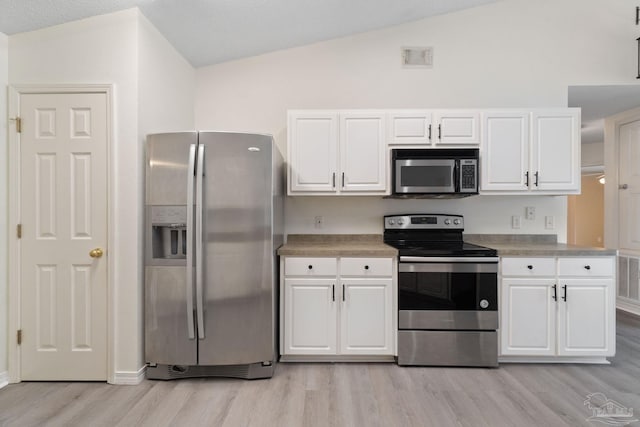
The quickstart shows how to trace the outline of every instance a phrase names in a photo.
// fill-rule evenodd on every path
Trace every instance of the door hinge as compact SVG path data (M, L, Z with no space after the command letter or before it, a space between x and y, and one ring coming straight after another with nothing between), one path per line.
M21 119L20 117L16 117L14 118L10 118L10 121L14 121L15 122L16 130L17 133L21 133L21 127L22 129L21 123Z
M21 239L22 235L22 224L17 224L16 232L18 240L19 239Z
M20 345L22 344L22 330L17 330L17 344Z

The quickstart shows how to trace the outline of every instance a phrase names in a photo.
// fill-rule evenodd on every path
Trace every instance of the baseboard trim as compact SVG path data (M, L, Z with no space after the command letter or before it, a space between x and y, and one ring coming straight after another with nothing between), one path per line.
M547 357L543 356L499 356L498 361L501 363L525 363L548 364L560 364L564 363L581 364L594 364L607 365L611 363L606 358L606 356L601 357L597 356L572 357L550 356Z
M5 372L0 372L0 389L1 389L9 384L9 372L7 371L3 371Z
M637 303L631 302L630 301L632 300L626 300L619 297L618 298L616 302L616 308L629 313L633 314L637 316L640 316L640 307Z
M146 364L137 371L116 371L112 384L121 385L137 385L141 383L145 378L146 368Z

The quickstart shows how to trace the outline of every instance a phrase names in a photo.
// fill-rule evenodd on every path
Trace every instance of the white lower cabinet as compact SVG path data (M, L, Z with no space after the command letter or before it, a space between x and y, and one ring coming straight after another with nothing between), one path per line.
M567 257L551 258L518 258L501 258L501 356L552 356L561 361L563 357L572 360L582 357L595 358L615 355L615 261L614 257L572 258Z
M343 356L393 356L395 352L395 330L393 280L394 258L330 258L284 257L282 262L284 275L281 281L281 351L284 360L289 356L334 356L338 359Z

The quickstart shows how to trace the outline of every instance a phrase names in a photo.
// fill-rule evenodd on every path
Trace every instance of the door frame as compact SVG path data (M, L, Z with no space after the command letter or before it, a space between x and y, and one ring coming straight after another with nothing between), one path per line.
M106 382L115 383L115 347L114 343L115 319L115 295L113 283L115 262L113 250L114 246L114 189L113 182L115 161L114 156L114 103L114 86L110 84L61 84L59 85L10 85L8 91L8 112L9 116L8 131L8 269L8 319L7 334L9 383L21 383L21 347L17 344L16 333L21 327L21 278L20 274L21 258L21 242L16 233L17 227L21 220L20 141L20 133L17 132L14 118L19 116L21 96L27 94L58 94L95 93L105 94L107 102L107 160L107 246L108 250L107 263L107 375Z
M619 128L623 125L635 121L640 120L640 108L635 108L620 113L605 119L604 132L604 164L606 181L605 186L604 205L605 209L604 214L604 241L605 247L614 248L618 249L618 253L626 253L634 255L639 255L634 251L624 251L620 252L620 244L619 235L620 231L619 222L620 209L619 205L620 201L618 186L620 182L619 171L619 155L620 151L619 142Z

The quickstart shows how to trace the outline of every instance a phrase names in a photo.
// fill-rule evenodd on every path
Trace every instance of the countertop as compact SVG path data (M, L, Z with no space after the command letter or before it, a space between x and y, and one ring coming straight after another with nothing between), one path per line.
M580 246L558 243L556 235L538 235L492 234L464 234L464 240L468 242L492 248L498 250L498 256L545 256L549 257L556 256L615 256L618 250L612 249Z
M292 234L287 237L287 243L280 247L277 253L282 256L348 256L393 257L397 256L398 252L394 247L384 244L382 235L372 234Z
M384 244L382 235L374 234L293 234L288 236L287 243L278 249L278 255L285 256L323 256L330 257L347 256L394 257L398 255L397 248ZM539 256L543 257L566 256L615 256L618 252L613 249L580 246L558 243L556 235L506 234L464 234L464 241L492 248L498 250L498 256Z

